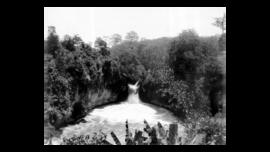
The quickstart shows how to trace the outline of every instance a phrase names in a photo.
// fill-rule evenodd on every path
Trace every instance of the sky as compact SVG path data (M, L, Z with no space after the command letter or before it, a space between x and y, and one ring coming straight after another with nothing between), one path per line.
M193 29L201 36L208 36L220 34L221 30L213 25L214 18L223 16L226 11L226 7L154 7L44 7L44 39L46 39L48 32L48 26L55 26L57 34L62 38L67 34L71 36L77 34L86 42L94 42L97 37L109 36L116 33L120 34L124 38L127 32L133 31L137 32L140 38L152 39L162 37L173 37L178 35L182 30L189 29Z

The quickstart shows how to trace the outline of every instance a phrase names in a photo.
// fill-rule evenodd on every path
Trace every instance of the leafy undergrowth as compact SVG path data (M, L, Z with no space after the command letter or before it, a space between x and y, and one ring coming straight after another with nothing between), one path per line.
M221 116L216 116L215 118L211 118L207 117L199 119L199 118L195 119L195 118L191 121L185 123L185 134L179 135L178 132L178 124L170 124L168 130L163 127L161 123L158 122L156 126L151 127L146 120L144 122L145 126L143 131L139 130L135 130L134 134L131 133L129 127L127 120L126 122L126 130L125 143L121 143L116 134L113 132L110 134L114 141L114 143L109 142L107 139L108 135L101 131L92 135L93 136L87 135L82 135L78 136L74 135L73 137L67 138L63 138L61 145L226 145L226 126L224 122L225 118L221 118Z
M186 128L187 136L187 143L193 144L198 145L196 144L203 145L226 145L226 117L224 113L218 113L213 117L197 115L194 115L186 121L184 125L187 129Z

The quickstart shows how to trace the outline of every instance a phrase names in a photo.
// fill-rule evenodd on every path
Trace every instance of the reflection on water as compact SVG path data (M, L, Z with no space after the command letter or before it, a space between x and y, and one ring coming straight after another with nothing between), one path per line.
M129 85L130 94L127 100L119 104L105 106L105 107L95 109L91 112L84 118L88 122L84 123L80 123L75 125L69 126L64 128L63 131L62 137L64 136L69 137L75 134L77 135L88 134L101 130L104 132L109 134L112 130L116 133L122 143L124 143L125 131L125 122L127 119L129 123L129 127L132 132L136 129L143 129L144 125L142 120L147 120L148 124L155 125L160 121L166 127L170 123L179 121L176 117L174 117L172 113L165 109L152 105L141 102L139 98L137 90L138 88L138 82L134 85ZM110 136L108 136L108 141L114 143Z

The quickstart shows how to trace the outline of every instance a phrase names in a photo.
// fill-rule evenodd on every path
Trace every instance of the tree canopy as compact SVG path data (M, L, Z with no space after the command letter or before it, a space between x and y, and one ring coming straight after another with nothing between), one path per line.
M125 40L130 41L132 42L137 41L139 40L139 36L135 31L131 31L127 33L125 37Z

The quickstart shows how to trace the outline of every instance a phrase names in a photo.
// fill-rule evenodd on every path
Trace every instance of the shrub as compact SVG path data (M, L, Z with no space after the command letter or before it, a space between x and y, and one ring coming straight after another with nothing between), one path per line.
M94 134L91 138L90 135L82 135L78 136L74 135L73 137L69 138L63 138L63 140L61 144L64 145L106 145L110 143L106 141L106 134L102 133L104 132L100 132L98 133L94 133Z
M186 142L192 144L214 145L225 145L226 143L226 124L224 123L225 119L226 119L224 115L220 114L215 117L212 118L208 115L204 113L193 112L193 113L189 115L184 124L186 128L187 137L186 138ZM197 135L204 135L204 138L198 143L194 143L195 139L199 136Z

